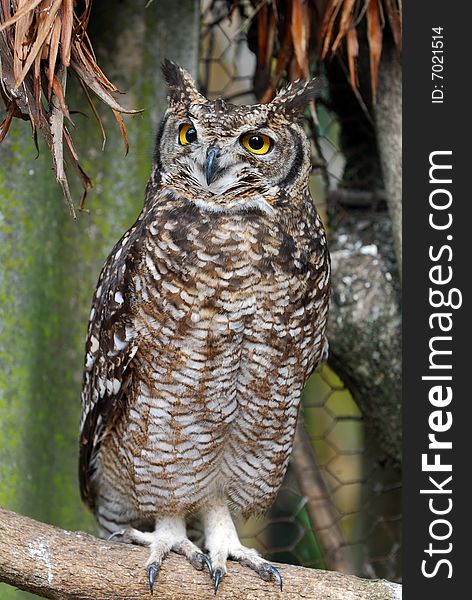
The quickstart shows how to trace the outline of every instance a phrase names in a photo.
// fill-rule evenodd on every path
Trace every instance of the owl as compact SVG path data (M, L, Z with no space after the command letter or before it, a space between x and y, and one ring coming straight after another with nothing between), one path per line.
M208 568L215 592L227 570L227 559L239 561L265 580L283 584L279 571L251 548L241 545L232 516L246 517L266 511L275 498L288 465L303 386L324 353L330 282L330 263L324 230L309 193L310 147L300 122L317 86L313 82L292 84L267 105L236 106L219 99L212 101L201 96L188 72L167 60L162 64L170 102L157 133L153 164L142 213L111 251L98 280L90 315L83 382L79 472L82 497L94 513L103 535L149 547L147 570L151 592L163 560L171 550L184 556L196 569ZM189 524L198 521L204 536L199 547L188 533Z

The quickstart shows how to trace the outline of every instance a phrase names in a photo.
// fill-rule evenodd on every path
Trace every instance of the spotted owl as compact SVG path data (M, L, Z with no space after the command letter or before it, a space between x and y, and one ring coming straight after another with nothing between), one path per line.
M169 105L157 133L152 170L141 214L112 250L99 277L90 315L83 382L79 472L82 498L93 511L103 534L149 547L148 575L151 592L163 559L171 551L184 555L196 569L208 568L215 591L226 572L228 557L253 569L264 579L282 583L280 572L253 549L241 545L232 517L237 513L245 517L266 511L275 498L288 465L303 386L324 353L330 282L330 263L324 230L309 193L310 147L300 122L316 88L315 82L297 82L280 92L270 104L239 106L201 96L187 71L166 60L162 67L168 88ZM197 520L204 535L200 547L189 538L187 526Z

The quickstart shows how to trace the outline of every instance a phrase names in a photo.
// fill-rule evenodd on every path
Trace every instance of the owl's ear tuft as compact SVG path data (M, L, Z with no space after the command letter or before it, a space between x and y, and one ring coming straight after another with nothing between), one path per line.
M191 76L187 71L169 59L164 59L161 66L164 77L168 88L169 96L169 100L171 104L176 104L181 103L186 105L195 104L200 104L206 102L206 99L199 93Z
M306 108L310 101L318 97L321 91L322 83L321 79L317 78L309 81L299 80L292 83L287 87L280 91L269 106L273 109L275 113L284 113L290 119L301 119Z

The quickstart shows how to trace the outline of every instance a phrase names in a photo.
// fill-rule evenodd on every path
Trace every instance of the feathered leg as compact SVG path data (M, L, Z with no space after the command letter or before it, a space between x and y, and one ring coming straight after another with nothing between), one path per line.
M212 575L211 564L207 556L192 542L187 537L185 521L183 517L164 517L156 520L154 532L143 532L130 527L124 529L113 534L111 538L122 542L148 546L150 550L150 556L146 564L151 594L153 593L155 581L164 559L171 550L182 555L198 570L202 570L206 565Z
M242 545L237 534L229 509L224 502L220 502L207 509L202 515L205 537L205 545L208 550L213 574L213 584L216 592L221 580L227 572L226 563L228 557L254 570L264 581L275 580L282 590L282 578L277 568L261 557L255 549L248 548Z

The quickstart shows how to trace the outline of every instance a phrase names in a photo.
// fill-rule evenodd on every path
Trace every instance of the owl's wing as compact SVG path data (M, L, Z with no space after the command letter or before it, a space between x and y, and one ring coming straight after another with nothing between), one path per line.
M87 340L82 395L82 416L80 434L79 480L82 499L90 506L94 506L94 495L90 481L94 470L94 460L103 438L126 403L126 396L132 380L132 362L138 348L136 333L131 311L133 292L132 275L137 257L137 251L133 242L136 238L134 227L116 244L102 270L92 303Z

